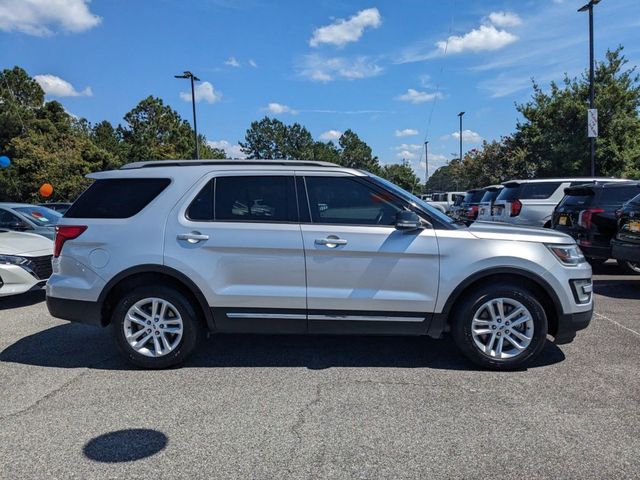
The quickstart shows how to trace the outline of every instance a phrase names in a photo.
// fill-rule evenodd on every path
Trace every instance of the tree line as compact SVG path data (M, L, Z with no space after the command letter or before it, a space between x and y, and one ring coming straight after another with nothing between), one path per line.
M515 178L586 176L590 175L590 154L586 120L589 92L589 78L587 72L576 78L565 77L561 84L552 82L546 90L533 81L533 97L526 103L515 105L522 118L517 124L513 134L489 142L485 141L480 148L470 150L460 159L454 159L431 176L426 186L427 190L462 190L496 184ZM629 68L627 59L623 56L623 47L607 52L604 61L598 63L595 72L595 103L599 118L599 136L596 142L596 175L640 179L640 80L635 67Z

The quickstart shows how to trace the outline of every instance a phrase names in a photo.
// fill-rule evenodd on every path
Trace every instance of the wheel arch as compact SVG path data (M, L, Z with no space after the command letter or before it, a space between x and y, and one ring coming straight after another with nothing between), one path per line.
M197 285L188 277L175 269L163 265L153 264L145 264L126 269L114 276L103 289L98 299L98 303L101 307L102 326L108 325L119 293L125 290L150 282L159 282L173 286L183 291L193 302L193 306L200 315L209 330L214 330L215 326L212 311L204 295Z
M562 305L558 296L549 283L538 275L530 271L513 267L497 267L479 271L463 280L452 292L445 303L441 313L435 314L429 329L429 336L439 337L448 327L451 314L457 302L466 293L481 285L489 279L493 281L506 280L517 281L524 284L538 293L546 314L549 325L549 333L554 336L558 327L558 318L563 312Z

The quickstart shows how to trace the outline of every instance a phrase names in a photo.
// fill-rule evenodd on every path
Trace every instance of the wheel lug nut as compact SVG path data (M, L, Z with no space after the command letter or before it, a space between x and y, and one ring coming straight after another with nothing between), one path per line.
M149 321L146 322L147 325L151 325L151 322Z
M505 333L508 334L511 332L508 330L506 330Z
M505 325L508 326L511 324L507 321L506 323L505 321Z
M164 324L160 324L159 326L160 328L164 328L165 327Z
M146 331L147 333L151 333L151 329L147 329Z
M501 336L501 333L499 332L497 332L497 336Z
M155 334L158 335L161 333L158 331L156 331Z
M497 328L494 324L491 328L494 330Z

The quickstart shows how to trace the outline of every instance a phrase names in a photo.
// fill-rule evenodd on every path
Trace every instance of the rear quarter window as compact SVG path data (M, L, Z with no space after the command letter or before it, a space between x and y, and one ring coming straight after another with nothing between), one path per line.
M561 182L542 182L538 183L531 183L523 184L522 186L520 199L546 199L550 197L558 188L561 184Z
M603 189L602 198L602 203L613 204L622 204L628 201L636 196L640 192L640 188L636 186L630 186L628 187L623 187L607 188Z
M170 179L162 178L132 178L122 179L106 179L96 180L76 201L65 214L64 218L96 218L115 219L128 218L137 214L162 192L170 184Z

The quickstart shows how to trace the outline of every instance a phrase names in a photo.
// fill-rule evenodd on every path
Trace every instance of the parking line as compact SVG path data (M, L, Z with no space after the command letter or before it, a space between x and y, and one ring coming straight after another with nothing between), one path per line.
M640 332L638 332L621 324L620 323L605 316L597 312L594 312L594 314L609 321L626 330L638 336L640 336Z

